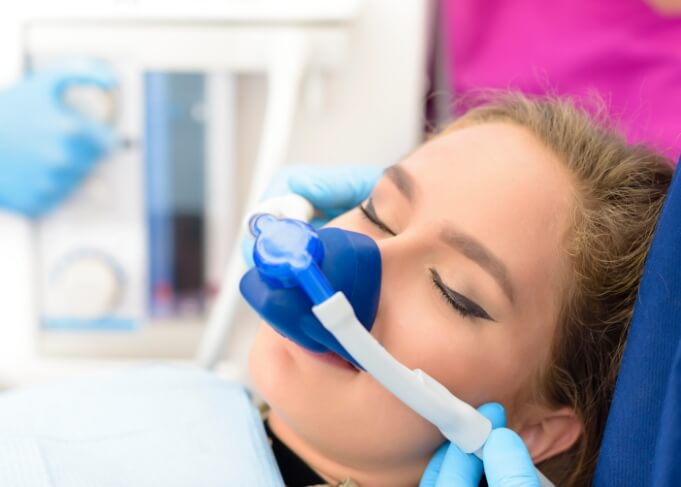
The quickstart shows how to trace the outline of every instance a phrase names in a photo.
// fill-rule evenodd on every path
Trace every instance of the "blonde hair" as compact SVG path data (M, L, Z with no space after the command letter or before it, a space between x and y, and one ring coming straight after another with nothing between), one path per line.
M552 407L569 406L575 411L583 425L582 435L570 450L544 462L540 468L558 485L578 486L590 485L644 265L652 237L673 172L671 161L641 145L630 145L617 133L568 99L546 98L534 99L515 93L495 95L493 100L470 110L448 127L444 133L471 125L503 120L527 129L563 162L573 177L577 199L564 249L571 266L562 301L549 364L539 374L538 400Z

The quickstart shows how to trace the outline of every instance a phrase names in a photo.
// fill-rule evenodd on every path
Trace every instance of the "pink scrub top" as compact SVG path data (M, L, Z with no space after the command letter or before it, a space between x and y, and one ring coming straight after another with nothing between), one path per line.
M657 13L642 0L443 0L443 19L445 23L445 49L450 62L449 73L454 93L461 94L482 88L511 88L535 95L547 92L577 96L599 94L610 108L610 113L632 142L644 142L676 160L681 152L681 16L665 17Z

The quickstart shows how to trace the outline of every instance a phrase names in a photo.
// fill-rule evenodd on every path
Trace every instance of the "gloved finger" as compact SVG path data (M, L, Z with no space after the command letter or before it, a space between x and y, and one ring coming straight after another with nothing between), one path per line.
M483 457L486 477L489 485L495 487L513 486L518 487L539 487L539 481L536 475L533 463L529 453L521 438L514 432L506 428L500 428L493 430L483 448Z
M19 194L12 194L0 193L0 208L9 210L14 213L18 213L29 218L37 217L37 202L33 195L29 195L25 193Z
M61 140L43 145L35 154L35 175L38 179L37 183L47 192L69 192L77 185L91 172L93 164L101 155L101 149L92 143L87 137L77 136L68 136Z
M473 455L465 453L454 445L447 443L448 447L440 468L440 472L435 487L466 486L478 486L482 474L482 463L478 458ZM489 419L492 423L492 428L497 428L505 425L505 412L503 406L498 403L488 403L479 407L478 411Z
M442 464L444 461L449 444L449 442L446 442L440 446L429 462L419 484L419 487L435 487L441 468Z
M449 487L453 486L470 487L478 487L482 473L482 462L475 456L471 454L467 454L454 445L449 444L443 461L435 487Z
M61 99L65 90L72 86L82 85L99 87L104 90L110 90L116 86L118 82L117 76L108 63L92 60L72 60L56 68L50 69L44 73L45 81L51 85L51 93L56 99ZM37 73L36 76L41 76L42 73Z
M90 142L88 138L76 135L69 135L40 147L34 154L35 159L34 168L37 175L46 179L50 185L60 188L72 181L77 182L90 172L93 161L101 155L101 150Z
M498 403L486 403L478 408L478 411L490 420L493 429L505 427L506 423L505 411L502 405Z
M448 484L446 483L458 481L460 483L451 483L450 486L467 485L476 486L481 476L481 462L472 455L466 455L454 446L450 447L450 443L446 441L437 451L431 459L422 477L419 487L437 487ZM487 403L477 409L492 422L493 429L505 426L505 410L499 403ZM453 478L451 473L443 472L443 464L447 458L446 469L451 469L464 472L469 483L461 484L463 478ZM449 449L456 449L462 456L455 452L448 453ZM442 477L442 484L438 479Z
M60 192L55 192L45 195L43 195L39 201L35 201L33 207L34 210L32 216L35 218L44 216L50 212L58 206L69 196L72 191L58 191Z
M371 166L345 166L336 168L319 168L311 169L305 172L296 172L289 175L288 184L291 190L309 200L314 206L327 212L331 209L340 209L347 210L357 205L369 196L379 178L382 176L383 168Z
M42 177L42 181L35 182L32 191L16 195L13 199L11 207L15 210L30 218L37 218L42 216L56 206L64 197L63 191L59 188L50 180Z
M71 137L64 141L65 149L66 153L60 166L61 173L66 174L82 175L88 172L96 161L102 156L103 152L101 148L86 137L80 136Z
M120 138L109 125L91 120L84 116L80 115L74 115L80 120L79 129L77 136L83 146L89 147L92 152L92 157L99 158L113 150L120 145Z
M82 184L82 183L89 175L92 168L84 166L74 166L55 177L54 183L57 188L57 192L64 196L66 196L71 193Z

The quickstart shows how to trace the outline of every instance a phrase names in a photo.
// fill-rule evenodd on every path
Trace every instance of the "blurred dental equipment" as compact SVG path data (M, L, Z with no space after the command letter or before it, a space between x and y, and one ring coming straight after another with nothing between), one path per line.
M491 422L474 408L458 398L422 370L411 370L400 363L382 347L370 333L378 306L381 282L381 258L379 249L373 240L362 234L334 228L323 229L318 232L311 226L298 220L277 218L268 214L260 214L251 218L250 229L256 238L253 250L255 266L242 279L240 287L242 294L259 315L280 333L313 352L337 354L362 368L404 403L437 427L446 438L467 453L472 453L482 458L482 448L492 429ZM541 486L553 486L551 482L537 470Z
M214 302L223 280L223 269L227 269L242 207L252 207L267 182L293 151L322 151L319 145L296 142L293 137L326 138L325 147L335 148L318 121L328 81L333 79L337 96L350 96L359 80L349 73L352 26L362 10L360 0L319 3L305 0L282 3L269 1L250 5L235 1L177 2L66 2L57 8L48 4L24 16L18 48L26 61L22 69L59 68L75 58L96 59L120 79L118 90L106 103L86 89L68 91L66 100L79 111L108 119L121 139L132 142L101 165L62 208L37 223L35 235L39 329L37 339L41 352L63 355L191 357L195 352L210 310L222 308ZM358 110L326 105L324 115L330 117L328 131L356 117ZM229 294L238 296L238 275ZM238 245L230 261L240 263Z
M170 1L144 0L137 2L67 0L58 4L32 1L11 24L12 15L0 18L0 51L7 62L0 64L0 83L10 84L28 72L55 69L86 60L102 65L119 80L115 90L95 90L88 86L70 86L64 100L73 110L110 125L121 143L56 210L30 225L0 215L0 254L4 259L0 287L9 305L1 312L3 324L0 351L0 375L12 383L60 377L106 364L127 363L149 358L190 359L198 354L200 364L243 370L256 319L237 298L240 273L226 269L242 265L238 248L240 223L278 169L290 161L330 166L348 161L369 165L393 162L420 141L424 71L413 67L426 65L427 6L418 0L395 3L389 0L332 0L321 3L312 0L241 2L236 0ZM397 48L402 53L400 60L390 55ZM225 285L232 290L217 297Z

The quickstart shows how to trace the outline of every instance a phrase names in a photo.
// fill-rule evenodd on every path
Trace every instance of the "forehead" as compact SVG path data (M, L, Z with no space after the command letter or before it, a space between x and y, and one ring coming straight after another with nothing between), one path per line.
M519 287L546 285L548 280L553 281L563 261L561 252L573 199L573 188L568 171L557 157L526 129L507 123L487 123L463 128L437 138L424 145L412 154L401 164L415 179L417 184L414 207L430 220L446 220L474 236L503 260Z

